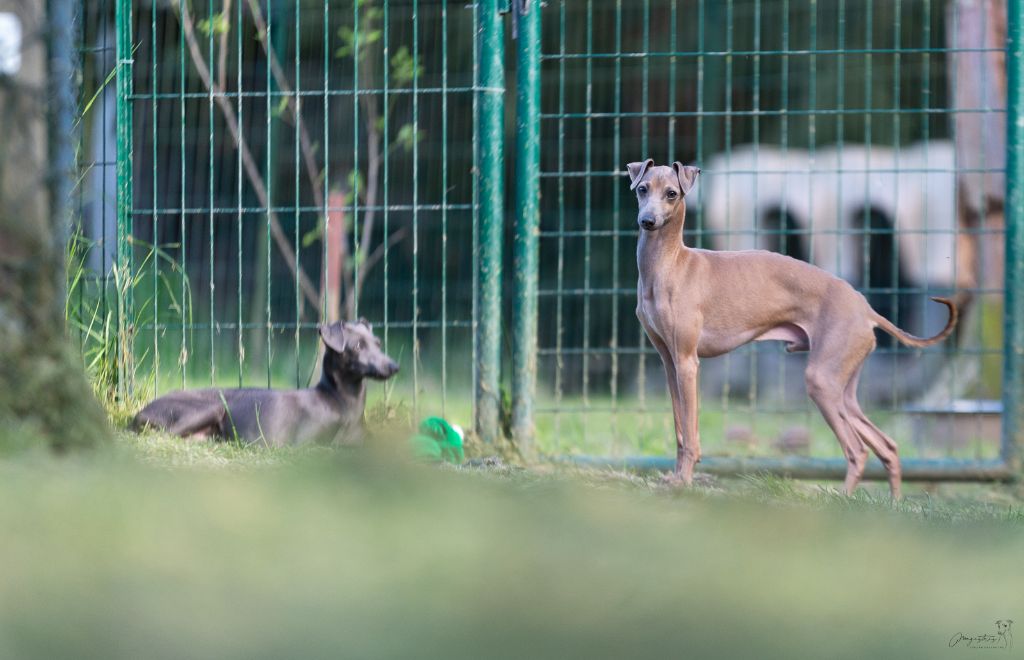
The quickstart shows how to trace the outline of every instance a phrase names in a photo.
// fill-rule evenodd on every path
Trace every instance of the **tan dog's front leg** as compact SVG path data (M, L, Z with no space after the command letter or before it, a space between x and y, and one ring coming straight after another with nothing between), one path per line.
M673 413L674 426L678 458L678 447L682 446L684 434L684 423L683 410L674 359L671 352L662 340L655 334L648 331L649 338L656 348L662 360L666 375L666 382L670 397ZM677 466L673 477L678 479L679 472L677 459Z
M678 396L673 400L677 424L677 455L675 475L687 485L691 485L694 467L701 457L698 420L698 376L699 362L695 351L684 354L677 354L674 365L676 374L676 385Z
M639 309L637 315L646 332L649 339L661 357L666 376L666 383L669 393L672 407L677 453L676 467L669 481L682 481L688 486L692 481L692 469L690 470L691 478L681 476L681 449L684 445L684 437L686 437L684 410L681 397L678 378L673 353L657 333L652 330Z

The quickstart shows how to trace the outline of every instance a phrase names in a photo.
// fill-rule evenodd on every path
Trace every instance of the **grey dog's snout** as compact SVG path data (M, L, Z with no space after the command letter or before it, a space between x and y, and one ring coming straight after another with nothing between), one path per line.
M398 372L400 367L398 363L392 359L389 358L385 364L385 371L388 377L392 376Z

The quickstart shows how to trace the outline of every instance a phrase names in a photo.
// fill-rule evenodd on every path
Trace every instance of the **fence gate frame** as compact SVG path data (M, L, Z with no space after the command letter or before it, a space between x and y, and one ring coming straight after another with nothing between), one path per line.
M473 13L472 62L465 62L465 72L471 72L471 84L456 91L469 93L472 100L472 210L473 216L472 282L473 290L470 332L472 339L472 426L485 442L494 442L501 426L501 293L505 227L504 136L505 124L505 23L508 13L508 0L479 0L458 6ZM147 95L136 94L134 83L136 39L134 32L140 10L134 0L111 0L114 11L114 58L113 82L116 87L115 125L116 129L115 188L116 224L115 251L112 261L114 280L132 274L136 266L132 243L134 196L133 184L135 135L133 125L133 103ZM125 286L118 297L114 318L118 348L116 352L117 397L128 401L134 388L135 356L134 345L139 329L134 326L133 286ZM415 23L418 3L411 3ZM241 5L236 5L237 16L241 17ZM381 5L386 8L389 0L381 0Z
M903 459L903 479L910 481L1006 481L1018 479L1021 468L1021 448L1024 444L1024 0L1007 0L1008 21L1006 51L1007 81L1006 189L1005 220L1005 285L1001 439L999 458L978 460L944 459ZM540 55L542 2L528 3L518 19L517 59L518 71L515 158L516 166L515 240L515 294L512 330L512 399L513 441L527 452L534 446L534 417L538 344L537 331L539 203L540 189ZM804 457L768 458L708 457L701 459L700 469L713 474L769 473L808 479L840 479L846 474L846 460ZM671 470L675 458L639 456L620 458L596 456L554 457L558 460L589 466L641 470ZM878 460L872 457L865 472L864 479L885 479L885 472Z

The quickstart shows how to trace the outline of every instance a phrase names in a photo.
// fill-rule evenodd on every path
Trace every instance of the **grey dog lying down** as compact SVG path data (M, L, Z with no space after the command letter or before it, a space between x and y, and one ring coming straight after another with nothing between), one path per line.
M132 426L136 431L149 427L166 430L177 435L241 440L247 443L264 442L271 446L299 445L312 442L325 443L356 444L362 440L362 423L366 397L366 379L385 380L396 374L400 366L382 351L380 342L367 322L361 319L357 322L334 323L320 327L320 335L325 347L321 381L314 387L296 390L277 390L253 388L235 389L213 388L172 392L150 402L134 418Z

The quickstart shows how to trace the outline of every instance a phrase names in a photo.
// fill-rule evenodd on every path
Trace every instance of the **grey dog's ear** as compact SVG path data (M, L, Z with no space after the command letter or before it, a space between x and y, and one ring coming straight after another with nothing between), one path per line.
M649 158L641 162L635 162L627 164L627 168L631 181L630 190L634 190L639 184L646 172L654 163L653 159Z
M690 166L684 166L681 162L675 161L672 166L677 176L681 189L682 195L686 195L692 187L701 171L698 167Z
M319 332L322 340L327 347L338 353L342 353L346 350L347 339L343 324L338 321L332 324L319 326Z

